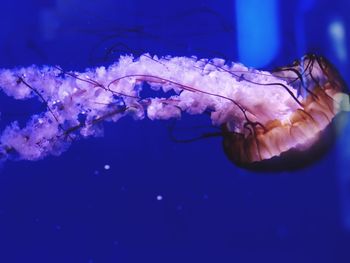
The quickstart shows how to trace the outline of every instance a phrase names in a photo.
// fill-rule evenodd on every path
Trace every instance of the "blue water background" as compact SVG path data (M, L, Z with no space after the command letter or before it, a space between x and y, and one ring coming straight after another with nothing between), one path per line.
M175 143L169 136L170 121L136 121L125 117L117 123L106 123L104 137L81 140L73 144L70 149L59 157L49 157L39 161L7 162L0 170L0 263L43 262L47 263L172 262L292 262L342 263L350 262L350 202L349 163L350 136L344 132L340 134L337 143L326 156L314 164L296 171L265 174L240 169L228 161L221 148L221 138L212 138L190 143ZM82 70L88 67L111 64L121 53L144 53L179 56L222 57L232 61L242 61L249 65L267 68L288 64L306 52L312 52L324 55L336 64L347 81L350 77L347 53L350 33L349 2L345 0L295 1L247 1L223 1L195 0L188 1L134 0L123 1L101 0L53 0L49 1L3 0L1 4L0 28L0 68L7 68L37 64L59 65L67 70ZM23 124L33 113L45 110L44 104L34 101L16 101L0 94L1 129L16 119ZM208 116L185 116L176 126L181 136L195 137L204 131L211 130ZM333 23L338 27L332 31L329 26ZM338 28L346 30L343 38Z

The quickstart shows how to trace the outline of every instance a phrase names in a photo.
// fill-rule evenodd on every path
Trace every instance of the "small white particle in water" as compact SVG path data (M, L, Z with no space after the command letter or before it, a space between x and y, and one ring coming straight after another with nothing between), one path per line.
M105 166L104 164L104 169L107 170L111 169L110 168L110 165L106 164Z
M159 201L160 201L164 198L160 195L157 195L156 199Z

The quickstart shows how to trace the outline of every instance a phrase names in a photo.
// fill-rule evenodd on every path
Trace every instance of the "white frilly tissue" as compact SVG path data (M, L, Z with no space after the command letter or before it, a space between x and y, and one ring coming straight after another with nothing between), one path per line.
M97 135L101 134L101 121L117 121L124 116L131 115L136 121L147 117L153 120L161 119L180 118L183 111L194 115L209 111L213 125L218 126L229 122L236 132L244 130L244 121L247 117L253 121L259 120L262 125L273 118L288 123L290 114L300 107L297 101L298 95L294 88L286 89L289 84L282 78L265 71L250 69L238 63L227 63L221 59L198 59L194 57L159 57L146 54L136 58L130 55L121 57L118 61L108 67L89 68L84 72L65 71L58 67L38 66L0 70L0 90L14 99L21 100L36 98L45 105L46 111L37 113L30 118L23 128L16 121L8 125L0 134L0 160L11 159L37 160L49 155L58 155L68 148L73 139ZM141 97L141 91L146 88L158 91L161 97ZM262 85L277 82L284 85ZM172 95L166 95L170 90Z

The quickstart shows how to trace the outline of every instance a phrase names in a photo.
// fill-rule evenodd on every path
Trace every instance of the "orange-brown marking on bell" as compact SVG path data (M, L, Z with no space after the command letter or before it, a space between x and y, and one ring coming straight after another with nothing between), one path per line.
M322 60L323 65L320 66L326 79L322 85L316 82L313 83L313 87L308 87L312 91L301 101L302 107L293 112L289 117L289 121L282 122L278 119L274 119L267 122L262 126L252 126L250 132L239 133L230 131L228 125L223 125L223 145L225 153L232 162L241 166L246 166L273 158L276 159L282 154L286 154L290 151L305 151L318 142L323 131L331 124L333 119L341 110L339 104L334 98L341 93L345 95L345 85L339 75L335 68L322 58L317 58ZM312 74L312 68L308 74Z

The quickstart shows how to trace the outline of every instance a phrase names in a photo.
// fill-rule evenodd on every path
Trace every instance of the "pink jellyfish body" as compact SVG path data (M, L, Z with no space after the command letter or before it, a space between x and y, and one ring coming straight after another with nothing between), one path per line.
M37 160L51 154L59 155L77 138L92 136L101 134L103 121L117 121L124 116L131 115L136 121L147 117L152 120L161 119L180 118L183 111L193 115L209 112L213 125L221 127L224 150L228 158L237 165L247 167L288 156L288 153L303 152L318 144L323 133L330 125L337 114L349 108L349 98L343 81L335 69L326 59L313 55L307 55L290 66L280 68L272 72L260 71L246 67L238 63L228 63L221 59L199 59L195 57L159 57L146 54L136 58L129 56L123 56L111 66L88 69L84 72L67 72L58 67L32 67L0 70L0 86L3 92L15 99L22 100L35 97L45 104L46 111L33 115L23 128L16 121L8 125L0 135L0 155L2 160L11 159ZM174 95L161 98L141 97L140 93L146 87L155 90L172 91Z

